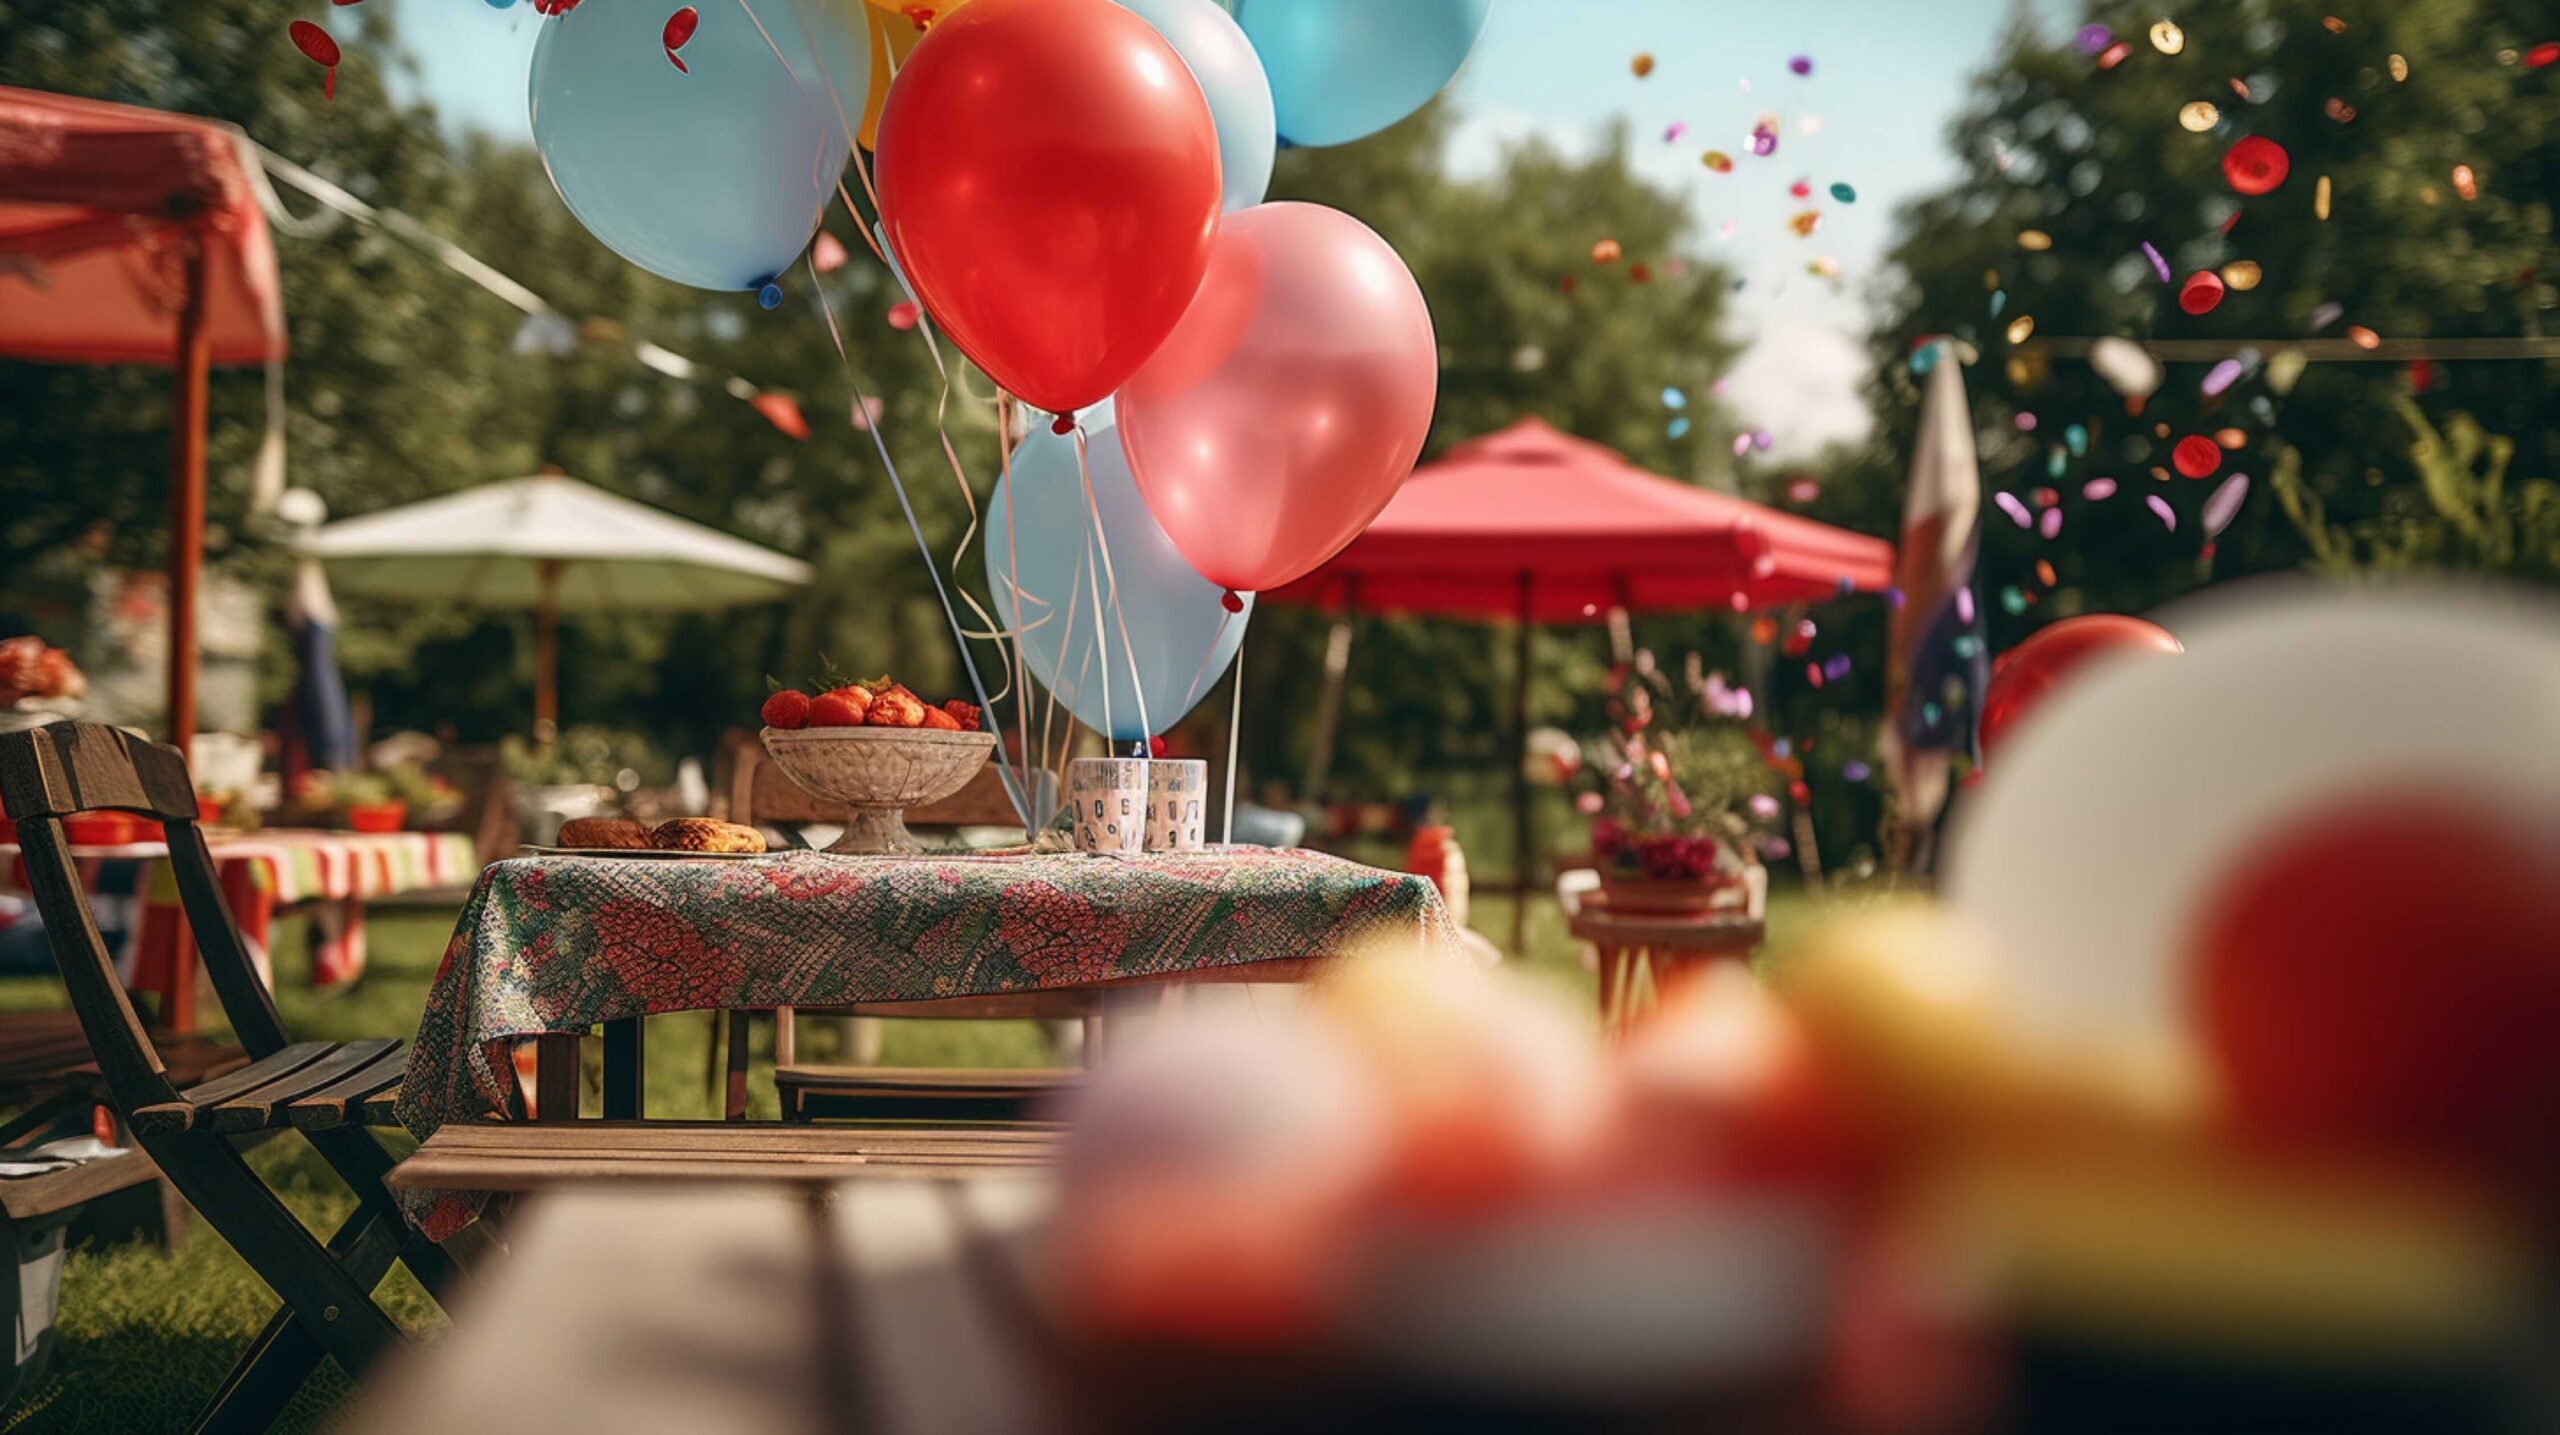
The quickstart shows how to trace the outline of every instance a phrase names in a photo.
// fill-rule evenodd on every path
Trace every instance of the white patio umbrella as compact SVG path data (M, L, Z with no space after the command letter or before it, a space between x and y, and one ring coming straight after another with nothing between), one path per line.
M562 613L705 610L774 600L812 577L806 563L559 475L545 472L320 526L304 543L303 551L322 560L337 591L381 598L445 602L536 613L536 735L547 740L557 722L557 621Z

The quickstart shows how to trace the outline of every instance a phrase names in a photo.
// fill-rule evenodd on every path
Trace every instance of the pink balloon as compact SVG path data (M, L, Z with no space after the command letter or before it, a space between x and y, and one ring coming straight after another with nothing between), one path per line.
M1206 579L1241 593L1277 588L1319 567L1356 537L1388 503L1420 454L1436 400L1437 356L1431 318L1417 283L1390 245L1354 218L1324 206L1282 201L1254 206L1224 217L1198 293L1173 332L1119 392L1119 433L1139 488L1176 547Z

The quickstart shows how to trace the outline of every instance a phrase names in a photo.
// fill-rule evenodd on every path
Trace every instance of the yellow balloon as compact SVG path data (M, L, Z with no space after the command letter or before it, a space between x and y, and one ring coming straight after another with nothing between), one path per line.
M935 22L962 8L969 0L868 0L871 67L866 107L858 137L863 149L876 150L878 124L895 73Z

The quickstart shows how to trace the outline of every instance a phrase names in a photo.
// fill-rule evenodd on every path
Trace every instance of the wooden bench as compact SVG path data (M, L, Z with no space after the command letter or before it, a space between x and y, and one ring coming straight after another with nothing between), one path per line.
M459 1123L441 1128L389 1174L391 1188L517 1193L574 1185L680 1183L824 1185L864 1172L1040 1167L1054 1160L1063 1132L1053 1125L977 1126L967 1128L819 1126L686 1122L591 1122Z
M510 1225L510 1258L468 1295L453 1331L391 1366L357 1395L343 1428L387 1435L605 1430L620 1435L696 1435L705 1431L756 1431L763 1435L1040 1435L1070 1424L1052 1383L1052 1348L1038 1316L1037 1229L1049 1186L1037 1172L946 1170L926 1179L843 1179L805 1189L590 1186L535 1196Z

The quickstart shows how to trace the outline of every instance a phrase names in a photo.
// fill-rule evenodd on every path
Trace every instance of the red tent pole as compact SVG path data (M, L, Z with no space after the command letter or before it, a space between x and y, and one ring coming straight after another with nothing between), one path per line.
M185 295L179 315L172 388L172 461L168 574L169 623L167 701L170 740L185 754L196 730L198 595L203 554L207 404L210 340L205 321L206 248L198 234L185 232Z
M1532 625L1532 573L1523 569L1518 578L1514 664L1513 721L1515 748L1512 776L1514 805L1517 893L1514 899L1510 952L1514 959L1525 959L1526 911L1538 888L1538 863L1533 849L1531 793L1528 777L1529 739L1529 709Z

